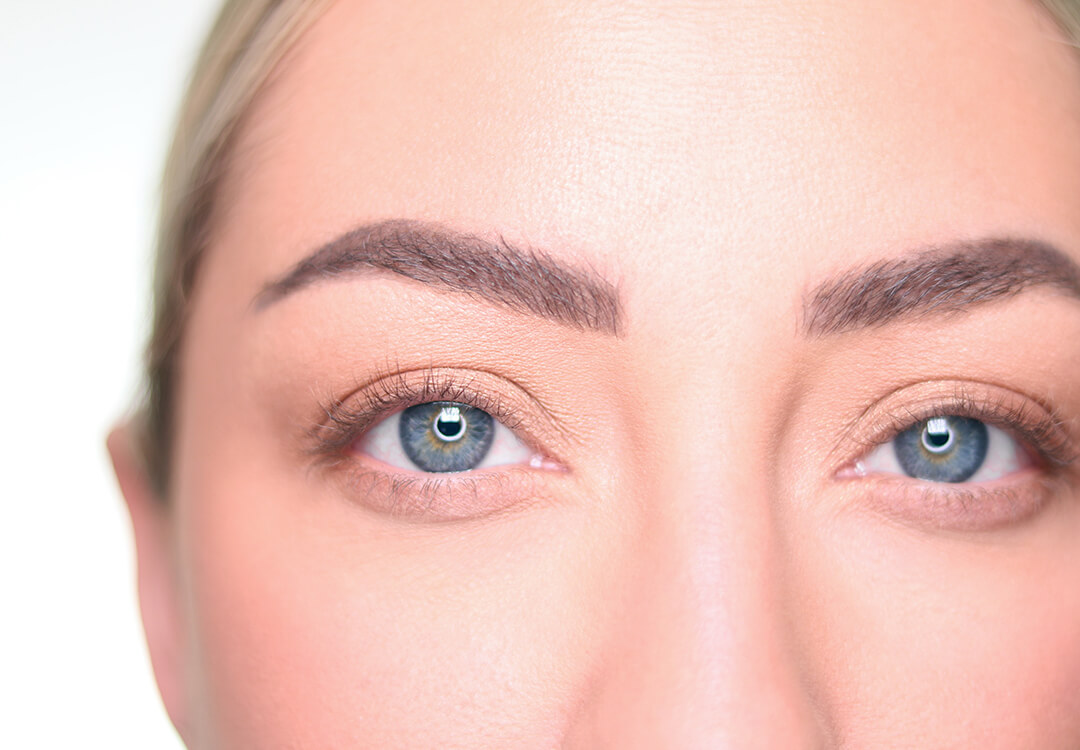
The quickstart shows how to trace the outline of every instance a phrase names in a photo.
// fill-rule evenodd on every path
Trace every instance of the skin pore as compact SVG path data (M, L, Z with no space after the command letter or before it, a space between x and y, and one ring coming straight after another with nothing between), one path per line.
M1080 740L1080 329L1080 63L1042 10L1025 0L780 3L480 2L462 4L333 2L302 38L249 111L236 143L183 337L169 498L154 498L119 437L110 442L136 530L143 612L156 674L170 715L192 748L1074 748ZM374 431L407 406L440 401L471 404L503 424L506 461L464 474L426 475L371 455ZM928 482L872 469L871 453L922 418L964 415L1001 429L1017 465L999 477L961 484Z

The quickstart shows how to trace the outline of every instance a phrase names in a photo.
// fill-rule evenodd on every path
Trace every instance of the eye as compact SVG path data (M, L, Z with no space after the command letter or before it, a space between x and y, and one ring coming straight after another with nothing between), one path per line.
M1002 430L976 419L942 414L920 421L896 435L893 439L876 447L855 465L857 473L901 474L922 481L943 483L984 482L1002 478L1024 469L1032 463L1028 455L1018 441Z
M538 460L534 453L505 426L483 410L454 401L433 401L412 406L394 414L372 427L355 446L357 450L398 469L437 473L462 472L508 464L533 463Z

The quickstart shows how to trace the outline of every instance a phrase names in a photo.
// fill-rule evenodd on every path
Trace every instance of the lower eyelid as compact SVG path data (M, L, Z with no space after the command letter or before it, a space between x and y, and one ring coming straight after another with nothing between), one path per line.
M904 524L932 530L966 532L987 531L1016 524L1037 514L1053 495L1053 482L1031 471L1032 464L1020 442L999 429L988 426L992 433L991 450L997 453L992 460L1002 460L1001 452L1010 448L1016 452L1016 461L998 476L981 468L967 481L954 483L930 481L907 476L892 453L892 441L880 444L868 455L882 459L865 468L860 461L838 473L836 478L850 481L857 505Z
M545 487L538 469L546 476L563 471L562 466L529 448L509 427L494 418L495 434L488 454L471 469L461 471L427 472L416 466L405 451L400 435L402 411L398 411L373 425L349 447L343 459L332 466L332 475L340 487L339 493L360 507L382 516L407 522L436 523L479 519L527 506L543 494Z
M905 477L882 476L855 483L850 489L854 495L853 502L859 508L866 509L906 525L914 525L921 529L963 532L990 531L1020 523L1037 515L1052 499L1059 489L1057 480L1043 477L1033 477L1021 483L969 486L914 482Z
M342 471L343 494L358 505L383 516L409 521L431 523L480 519L529 505L542 497L542 487L535 472L526 467L517 467L496 471L480 470L459 474L420 474L392 473L364 466L352 466Z
M831 467L827 475L842 504L856 511L866 511L924 531L980 532L1006 528L1038 517L1047 507L1075 494L1080 479L1070 463L1075 439L1053 409L1038 399L998 385L973 381L942 381L925 381L899 388L872 404L847 425L842 439L828 455ZM980 469L963 482L935 482L911 477L894 465L895 471L869 471L878 467L858 466L866 457L877 451L888 460L894 437L922 420L949 414L979 420L1007 440L1014 453L993 472Z

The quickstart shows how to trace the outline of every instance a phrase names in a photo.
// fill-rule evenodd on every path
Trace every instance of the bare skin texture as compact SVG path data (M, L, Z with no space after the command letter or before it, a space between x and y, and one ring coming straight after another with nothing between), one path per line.
M186 742L197 748L1078 748L1080 740L1080 302L1068 276L1080 253L1080 63L1034 3L994 2L537 3L336 3L313 25L251 110L239 140L184 336L170 498L151 498L118 432L111 443L137 532L144 617L162 695ZM372 456L363 437L396 410L387 393L418 401L435 393L487 409L527 446L527 457L463 474L428 476ZM915 418L964 411L1002 430L1023 461L991 481L940 484L856 465ZM1055 248L1012 285L899 290L923 305L885 300L853 312L836 290L852 279L883 295L920 263L987 262L992 276L1034 248ZM555 263L592 317L544 311L558 286L519 299L503 277L461 278L470 251L480 269L494 247ZM333 272L296 272L298 263L352 231L369 234ZM411 278L387 262L432 252ZM328 428L326 410L341 407L347 427ZM517 281L549 278L526 263Z

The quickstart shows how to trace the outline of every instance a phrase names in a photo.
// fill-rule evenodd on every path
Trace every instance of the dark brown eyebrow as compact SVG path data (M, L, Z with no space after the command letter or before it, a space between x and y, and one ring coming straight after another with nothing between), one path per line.
M516 247L504 239L489 240L431 223L412 220L389 220L359 227L317 249L278 279L268 284L255 299L255 309L263 309L292 293L313 283L349 274L386 271L432 286L472 296L521 312L527 312L564 325L618 336L622 329L622 309L616 287L595 272L569 266L536 249Z
M901 319L913 319L932 314L951 314L994 300L1014 296L1031 287L1052 287L1080 300L1080 266L1061 251L1042 241L1011 238L992 238L983 240L929 248L910 256L884 260L840 274L817 285L806 295L803 308L803 329L809 335L827 335L880 326Z

